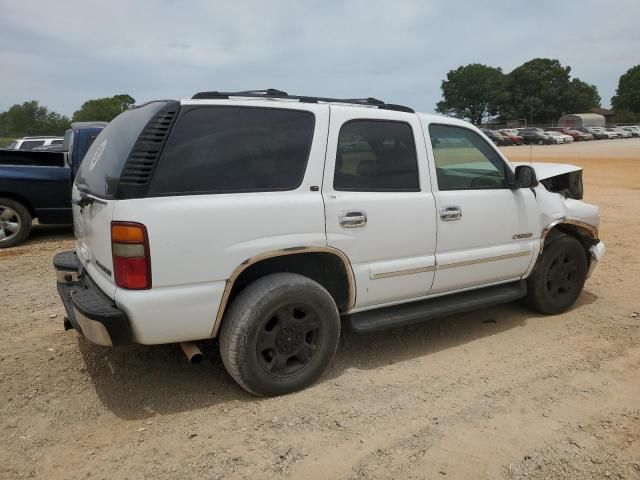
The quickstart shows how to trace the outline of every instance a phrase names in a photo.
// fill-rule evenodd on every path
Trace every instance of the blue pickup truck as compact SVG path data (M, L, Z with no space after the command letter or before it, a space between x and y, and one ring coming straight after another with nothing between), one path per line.
M33 219L37 219L40 224L72 224L71 193L72 183L85 154L92 143L104 127L107 122L75 122L64 136L65 152L0 150L0 248L12 247L26 240L31 230Z

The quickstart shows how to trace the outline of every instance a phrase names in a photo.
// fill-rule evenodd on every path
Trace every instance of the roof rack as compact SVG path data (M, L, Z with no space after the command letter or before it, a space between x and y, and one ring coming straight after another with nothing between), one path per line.
M399 111L403 112L414 113L413 108L395 104L388 104L381 100L370 97L366 98L344 99L320 97L291 95L283 91L270 88L262 90L252 90L236 92L225 92L213 91L199 92L192 96L192 99L228 99L232 97L261 98L297 100L303 103L340 103L376 107L380 109Z

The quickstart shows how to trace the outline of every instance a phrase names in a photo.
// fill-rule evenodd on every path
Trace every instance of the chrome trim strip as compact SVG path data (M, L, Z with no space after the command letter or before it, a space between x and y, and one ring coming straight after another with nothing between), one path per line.
M575 226L585 231L593 240L598 240L598 229L592 225L576 220L563 217L552 222L546 227L542 233L540 241L541 241L540 246L539 255L541 255L544 248L545 242L547 237L553 228L561 224L566 224Z
M440 270L472 265L490 262L503 260L527 256L533 255L531 251L524 251L515 253L496 256L484 258L457 262L446 264L438 264L437 269Z
M435 271L435 266L429 266L427 267L422 267L410 269L395 271L379 273L375 274L371 277L373 280L393 277L420 273L431 272Z
M342 261L346 269L349 285L349 299L347 307L347 311L353 309L356 299L355 280L353 271L348 257L341 251L335 248L329 247L301 247L292 247L284 248L279 250L266 252L247 259L239 266L234 271L227 280L211 334L214 338L218 333L224 313L225 313L229 296L235 281L242 272L251 265L265 259L288 255L293 255L303 253L311 253L316 252L333 254L339 257Z

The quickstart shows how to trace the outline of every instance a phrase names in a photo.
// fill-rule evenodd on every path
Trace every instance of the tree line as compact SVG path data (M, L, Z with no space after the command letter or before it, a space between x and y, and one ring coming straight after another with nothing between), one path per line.
M448 115L469 120L478 125L487 119L496 117L500 123L509 120L525 120L529 123L554 123L562 116L569 113L587 113L596 107L600 107L601 99L596 86L571 76L571 67L562 65L557 59L536 58L528 61L506 74L499 68L476 63L462 66L448 72L441 85L443 98L436 106L436 111ZM623 122L640 121L640 64L630 69L621 76L616 94L611 101L616 113L616 121Z
M70 126L71 122L82 121L110 121L118 115L135 104L135 99L127 94L119 94L114 96L89 100L83 103L79 109L73 113L71 118L53 111L42 105L36 100L27 101L21 104L15 104L6 111L0 113L0 137L20 137L28 135L62 135Z

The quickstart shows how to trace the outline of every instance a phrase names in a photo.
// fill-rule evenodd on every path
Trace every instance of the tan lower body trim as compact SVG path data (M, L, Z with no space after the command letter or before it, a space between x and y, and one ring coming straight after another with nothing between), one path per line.
M427 267L423 267L403 270L388 272L378 273L373 275L371 279L380 279L393 277L407 275L415 274L419 273L432 272L436 269L432 265Z
M525 252L520 252L484 258L451 263L447 264L437 264L437 270L441 270L445 269L454 268L497 261L521 257L529 256L533 253L530 251L523 251Z

